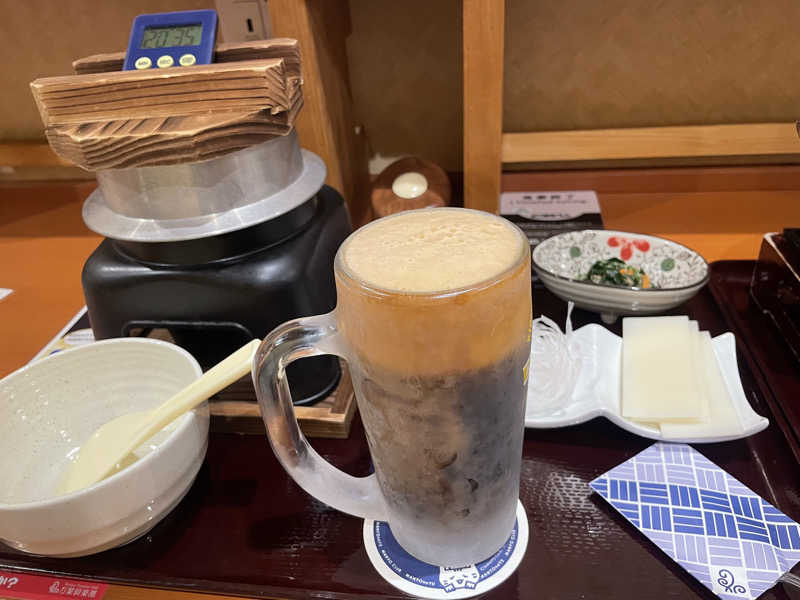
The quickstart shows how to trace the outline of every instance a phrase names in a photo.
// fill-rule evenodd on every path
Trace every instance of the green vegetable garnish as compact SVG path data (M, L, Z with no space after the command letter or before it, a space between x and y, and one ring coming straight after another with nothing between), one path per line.
M632 266L617 258L606 259L595 262L583 278L583 280L590 281L596 284L629 287L637 287L645 289L658 287L651 283L650 277L642 270Z

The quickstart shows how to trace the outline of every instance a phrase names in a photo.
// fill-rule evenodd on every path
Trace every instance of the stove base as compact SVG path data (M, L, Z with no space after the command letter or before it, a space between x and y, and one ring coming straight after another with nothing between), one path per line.
M262 337L278 325L290 319L328 312L334 308L336 300L333 266L336 250L352 229L341 195L324 185L312 199L313 215L296 230L287 230L284 240L276 243L273 235L265 237L261 249L249 228L238 233L252 246L252 251L243 253L241 244L226 242L237 254L209 262L193 261L186 255L183 264L157 265L134 260L112 240L105 239L87 261L83 269L82 282L92 328L97 339L134 335L169 334L175 342L190 351L205 369L214 364L254 337ZM309 404L327 396L341 377L336 357L323 356L301 359L288 367L287 373L296 404ZM214 238L206 238L209 245L215 245Z

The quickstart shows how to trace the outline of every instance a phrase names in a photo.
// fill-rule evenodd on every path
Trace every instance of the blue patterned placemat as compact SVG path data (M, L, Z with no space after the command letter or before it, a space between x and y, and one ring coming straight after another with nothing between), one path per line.
M688 445L658 442L591 482L590 486L662 550L720 598L730 599L755 598L774 585L779 577L800 561L800 528L798 524Z

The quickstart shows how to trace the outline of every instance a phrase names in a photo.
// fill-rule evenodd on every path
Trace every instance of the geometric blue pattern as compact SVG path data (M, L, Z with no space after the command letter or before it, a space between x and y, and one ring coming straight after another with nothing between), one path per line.
M704 511L706 535L713 535L721 537L738 538L738 536L733 516L711 511Z
M700 508L699 490L695 487L691 487L684 485L669 485L670 497L670 502L672 506L692 507L696 508Z
M730 503L734 513L741 516L762 520L763 519L761 511L761 498L749 497L745 497L734 495L730 495Z
M672 508L674 524L674 531L678 533L688 533L701 535L705 532L702 515L700 510L676 508Z
M639 492L641 502L669 505L669 498L666 485L657 483L653 483L639 482Z
M737 516L736 518L737 528L739 532L739 538L767 543L771 543L770 542L765 523L760 520L749 519Z
M795 522L688 445L659 442L591 482L590 487L604 498L624 517L704 585L722 598L754 598L773 586L780 575L800 561L800 526Z
M705 509L731 513L731 502L729 496L724 493L708 490L701 490L699 492L702 500L703 508Z
M637 487L635 481L615 480L610 481L609 493L609 497L614 500L637 501Z
M661 506L652 506L642 505L641 510L641 527L661 531L672 531L672 526L669 508Z

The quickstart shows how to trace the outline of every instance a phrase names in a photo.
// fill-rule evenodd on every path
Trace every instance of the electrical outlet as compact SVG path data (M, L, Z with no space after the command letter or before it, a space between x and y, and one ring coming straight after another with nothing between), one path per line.
M272 36L267 7L267 0L215 0L219 21L219 29L223 42L236 42L266 39Z

